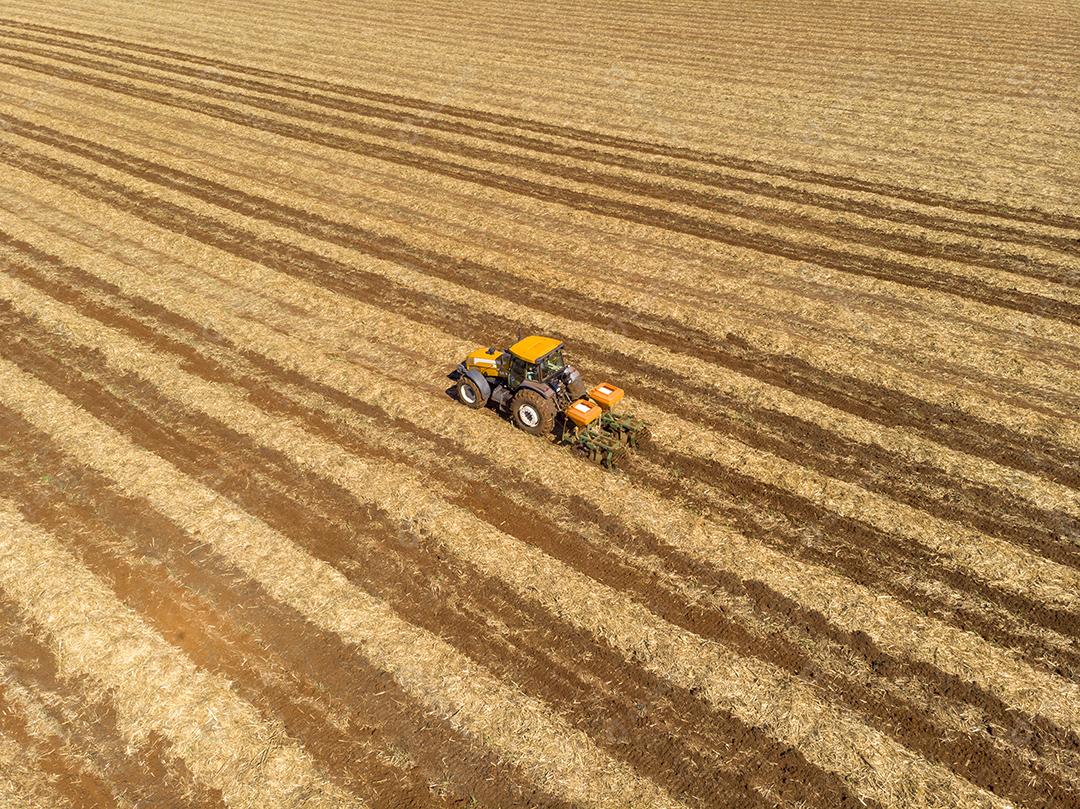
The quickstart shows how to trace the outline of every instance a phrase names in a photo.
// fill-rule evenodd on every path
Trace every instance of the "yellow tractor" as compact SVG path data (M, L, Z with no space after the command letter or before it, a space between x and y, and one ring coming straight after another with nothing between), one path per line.
M491 403L501 412L508 413L517 427L533 435L552 436L560 443L568 444L581 455L610 469L618 457L629 448L637 448L647 435L647 426L639 418L614 410L625 395L621 389L606 382L587 389L579 371L567 362L562 342L553 338L533 335L520 339L507 349L477 348L457 367L456 386L458 400L470 408L482 408Z

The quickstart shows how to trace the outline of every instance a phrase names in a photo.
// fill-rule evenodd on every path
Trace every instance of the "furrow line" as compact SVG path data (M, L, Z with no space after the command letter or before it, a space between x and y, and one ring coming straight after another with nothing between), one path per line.
M1044 598L1053 601L1059 601L1068 588L1063 585L1054 584L1050 583L1055 576L1068 575L1063 571L1053 572L1055 568L1047 566L1052 563L1040 563L1042 567L1042 572L1027 565L1014 564L1014 562L1006 562L1004 567L994 565L986 569L990 574L991 578L995 578L1007 587L1015 588L1019 580L1015 576L1032 577L1050 576L1047 582L1049 589L1044 592ZM917 532L912 536L919 542L925 544L929 543L930 547L944 550L954 556L963 553L954 546L959 537L953 530L949 543L943 544L934 534L941 529L932 521L928 524L927 531ZM986 563L985 556L989 538L978 540L979 550L975 556L967 555L963 556L969 563L984 567ZM682 408L678 402L671 399L670 395L662 392L656 392L653 397L667 403L666 408L669 412L677 412ZM1005 545L1000 545L1000 550L1007 555L1019 558L1023 556L1023 552L1015 548L1010 548ZM225 249L236 250L236 242L245 241L250 241L250 235L236 239L230 240ZM624 355L619 357L620 362L616 363L616 366L620 365L625 368L631 363L630 367L633 368L634 361ZM852 496L865 499L865 494L850 488L846 488L848 500ZM354 269L346 270L342 268L337 271L341 276L351 275L355 278L356 274ZM655 377L664 378L665 372L652 367L649 372ZM714 398L716 394L709 388L700 389L704 395ZM299 261L292 261L292 267L289 271L295 273ZM216 243L221 246L222 240L212 237L211 243ZM144 215L146 204L138 208L140 214ZM507 332L512 332L514 324L508 324ZM190 230L191 220L189 216L186 230ZM688 385L684 379L675 385ZM898 508L908 508L897 505L889 507L894 510ZM328 265L325 259L320 262L324 268ZM910 519L914 515L908 511L906 519ZM275 250L279 249L280 242L275 242ZM281 267L281 262L275 262L274 266ZM686 432L686 428L680 428L680 432ZM636 366L641 367L642 363L638 361ZM446 304L443 304L442 309L446 309ZM163 203L149 203L160 205ZM719 426L712 423L713 427ZM491 320L490 315L486 319ZM691 389L695 385L690 384ZM1010 573L1004 573L1007 569ZM690 430L691 434L696 431ZM266 259L261 259L264 263ZM445 318L445 313L441 316ZM587 342L585 347L589 347Z
M993 805L995 799L939 767L926 762L833 707L819 702L812 692L770 666L734 655L724 648L667 624L634 602L481 522L468 512L431 495L423 482L384 462L377 467L355 456L341 454L335 447L289 421L266 414L219 385L205 383L115 334L125 344L126 365L171 397L251 436L263 445L287 454L315 473L342 486L363 503L399 501L402 513L435 541L568 620L596 634L675 685L699 687L711 703L755 723L765 723L775 735L799 747L809 760L828 770L842 773L855 792L886 804L918 800L912 790L939 800L942 795ZM137 485L137 467L153 462L108 428L75 409L69 402L4 361L0 371L18 382L19 396L7 400L30 419L30 407L13 399L49 397L51 408L62 408L67 420L78 418L94 435L94 445L78 436L53 435L55 441L77 443L78 455L112 467L108 473L130 487ZM753 693L764 688L772 695L784 693L786 707L764 704ZM867 751L892 763L887 769L866 770ZM234 524L241 520L252 531L263 524L240 512L230 517ZM111 344L99 347L114 362L125 363ZM191 479L178 477L170 488L193 488ZM905 773L900 778L881 781L882 772ZM307 581L314 579L314 567L308 559ZM110 460L123 448L124 464ZM202 494L201 502L222 504ZM808 737L806 730L808 720L814 729Z
M420 272L429 271L434 267L437 271L440 265L432 264L431 257L425 259L422 253L418 256L415 250L404 248L397 242L396 251L388 254L383 250L377 250L375 254L384 257L397 258L399 262L405 261L404 266L416 267L418 260ZM320 283L341 289L340 282L333 281L331 275L324 271L330 268L325 259L316 259L317 263L324 269L312 277L321 279ZM49 177L62 183L70 185L73 180L72 172L68 171L62 174L59 170L54 171L49 169ZM1071 468L1067 460L1064 467L1049 461L1040 468L1047 470L1053 470L1059 475L1068 474L1067 470ZM291 251L293 258L292 262L293 268L286 270L296 274L305 263L310 264L310 260L305 262L295 251ZM136 207L141 215L145 215L144 211L148 211L151 205L159 207L164 203L146 198L142 205ZM389 292L385 281L379 280L381 292L370 289L365 294L366 298L376 294L386 298ZM354 284L363 279L359 278L354 268L351 268L347 271L334 272L340 276L351 276L349 284ZM225 249L235 251L242 248L234 242L242 242L252 237L246 235L241 237L231 239ZM607 360L607 364L617 366L621 365L625 366L630 359L624 355L615 360ZM389 294L388 299L395 301L395 307L404 302L399 292L395 291ZM604 349L598 349L587 342L583 344L588 352L591 348L590 353L599 353L602 358ZM709 388L703 388L699 387L701 394L710 397L716 396ZM444 268L440 270L443 274L452 273L446 278L456 280L450 268ZM992 431L995 435L993 442L998 443L1000 439L1000 427ZM175 220L177 215L173 214L167 218L171 221L166 226L176 227ZM255 206L251 204L244 203L244 213L250 212ZM507 324L506 333L513 333L514 328L519 328L513 324ZM97 178L92 181L98 188L104 182L103 178ZM130 202L120 201L120 205L126 209L132 209ZM1030 456L1029 439L1025 439L1025 452ZM211 242L223 246L221 240L211 236ZM190 213L187 217L187 228L191 227L192 221ZM84 183L80 185L84 194L88 192L87 185ZM992 447L988 432L988 438L983 447ZM945 417L955 423L956 415ZM128 189L124 195L126 199L132 192ZM391 241L388 246L393 249L396 242ZM118 198L114 196L107 197L110 201L114 201ZM159 218L154 219L161 225L164 221ZM690 378L700 377L696 371ZM281 267L281 262L275 262L275 266ZM688 384L684 378L679 384ZM410 291L406 293L415 296L415 292ZM642 367L641 361L637 361L637 366ZM386 247L386 242L384 238L381 243ZM444 308L449 304L444 303L440 305ZM396 281L391 280L391 284L397 285ZM902 410L891 411L900 414ZM491 320L489 313L485 318ZM660 372L661 376L669 372ZM267 200L262 204L270 204ZM799 400L805 404L805 399ZM90 175L86 175L88 182ZM280 251L280 246L275 247ZM220 204L223 200L217 200ZM265 263L266 259L260 259ZM372 278L369 273L368 278ZM228 204L227 200L223 201ZM280 245L279 241L276 245Z
M0 399L37 428L45 431L67 453L112 479L127 493L147 499L158 511L201 539L281 602L288 604L322 628L336 633L389 670L409 693L501 752L530 774L538 785L586 805L624 809L628 806L679 806L655 786L602 753L580 732L571 729L543 705L501 682L438 639L398 618L385 604L351 585L340 572L309 555L259 520L242 511L157 456L139 448L6 360L0 362L0 375L4 380Z
M7 428L0 480L26 515L47 530L62 533L62 540L90 569L110 583L121 599L207 671L217 672L266 715L276 717L340 783L377 806L418 804L449 808L457 799L478 801L485 806L562 806L452 730L445 720L424 711L387 676L329 634L313 627L294 611L273 601L260 588L244 583L241 574L145 503L114 492L105 478L61 455L45 436L7 409L0 411L0 423ZM295 525L306 517L303 505L290 507L270 474L229 463L248 448L229 445L219 456L205 454L221 447L183 443L179 436L203 437L207 425L165 424L165 414L123 410L125 428L168 445L197 478L215 486L221 494L275 513L279 522ZM63 368L30 358L24 340L7 353L54 384L77 367L74 356L58 356L56 363L73 362ZM330 535L347 548L366 527L364 509L354 508L343 531L314 519L302 528ZM100 403L108 403L110 392L90 382L85 392L98 392ZM359 553L349 564L371 566L373 557ZM449 796L431 790L435 783L450 783ZM37 334L45 348L57 337ZM408 770L394 764L396 758L409 763ZM40 468L49 469L43 486ZM81 366L80 375L94 371Z
M980 371L978 377L968 370L961 371L949 387L939 385L928 389L925 374L927 365L945 373L957 373L942 368L932 353L928 356L915 350L920 361L918 377L907 371L907 376L897 376L896 356L910 357L913 343L924 346L927 340L937 343L943 338L940 330L920 331L908 335L909 325L921 324L928 312L921 306L918 314L905 319L905 325L896 324L890 327L891 335L901 337L902 347L879 346L877 355L864 361L874 363L868 368L857 364L848 373L857 373L863 378L884 383L905 393L941 401L942 397L952 405L958 381L967 394L964 403L970 407L974 405L971 393L986 399L989 391L993 392L977 412L985 416L989 406L992 420L999 421L1002 404L1037 412L1044 418L1052 418L1058 421L1068 416L1047 407L1057 397L1045 388L1061 387L1064 383L1059 378L1068 363L1062 364L1060 359L1052 365L1048 363L1039 371L1035 365L1042 362L1036 346L1032 346L1030 351L1019 352L1026 361L1025 378L1036 385L1030 388L1013 376L1003 379L996 376L986 377ZM693 313L688 323L682 323L683 317L679 312L685 312L686 294L698 298L693 289L684 284L677 284L672 288L673 278L660 276L653 282L640 274L623 270L617 282L627 289L627 294L635 294L634 302L640 308L643 304L654 311L656 327L662 335L673 325L672 318L676 318L680 327L696 335L699 331L709 334L708 340L694 339L695 348L699 350L714 350L714 344L725 335L725 330L739 332L752 343L764 346L773 354L792 354L805 358L808 352L815 367L836 364L835 357L826 351L827 362L823 362L821 343L828 343L820 330L822 324L815 324L812 337L791 335L791 339L783 339L774 328L763 330L758 324L762 321L751 319L747 324L732 322L731 317L744 321L748 311L756 312L762 308L751 300L754 290L750 290L749 296L735 293L701 298L702 302L722 310L725 321L714 326L699 313ZM380 206L380 212L375 220L376 226L408 227L413 234L422 233L435 239L438 244L450 242L440 249L447 253L447 258L459 255L463 250L467 257L480 260L486 264L504 264L511 269L522 262L516 253L527 245L522 237L504 240L514 251L493 254L489 251L477 251L460 242L467 237L469 219L459 223L454 209L439 208L437 215L453 221L454 235L443 236L438 229L427 231L420 227L416 218L432 222L433 228L437 228L437 218L423 213L415 208L392 204ZM260 178L256 186L272 189L284 187L290 188L290 198L319 207L333 202L344 208L357 208L362 215L371 216L373 204L369 195L358 197L354 195L340 196L338 192L322 185L311 186L310 175L300 166L291 172L280 175L281 179L275 186L273 174L268 176L259 168L249 176ZM198 136L186 137L176 133L191 130L191 122L170 116L163 132L168 132L168 138L151 138L151 153L156 156L165 154L169 160L180 160L182 165L197 165L202 168L221 162L221 158L200 150ZM595 300L597 290L606 295L608 288L590 280L583 288L580 281L582 273L594 272L598 279L607 273L606 268L599 270L603 263L593 262L599 269L583 266L571 277L564 273L546 273L545 281L570 290L570 294L586 293ZM243 164L227 158L220 167L215 165L212 176L228 183L247 182ZM501 228L507 205L459 195L460 199L474 210L489 209L494 212L489 226ZM235 126L219 122L226 132L223 136L234 142L249 144L253 154L270 154L257 141L241 135L241 140L236 139ZM47 124L81 121L80 112L66 104L62 109L56 108L57 114L44 117ZM409 195L414 187L407 180L392 180L389 184L381 184L378 194L385 199L387 195L397 192ZM86 120L97 123L97 116L111 114L104 111L123 109L109 105L102 107L94 100L93 107L100 107L100 111L92 109ZM985 358L990 367L1000 367L999 342L993 342L993 356L987 354ZM135 132L124 128L121 138L128 143L140 141L146 137L141 131ZM550 261L555 264L569 256L540 249L543 263ZM961 348L952 341L940 346L940 351L953 354L968 353L967 346ZM334 179L335 189L341 181L342 169L331 164L324 167ZM201 137L215 138L222 136L219 129L209 129L204 123ZM34 102L36 120L42 119L38 113L53 106ZM626 318L624 313L616 309L608 314L617 323ZM542 211L529 209L512 212L520 216L527 210L530 217L542 217ZM550 221L558 228L565 225L549 216L538 223L541 227ZM603 232L585 228L581 237L587 239ZM786 300L775 300L775 305L789 309L791 304ZM75 97L81 99L84 107L89 97L75 90ZM1029 398L1025 401L1016 400L1015 393L1024 392ZM423 196L425 207L431 207L430 193ZM346 171L345 176L364 177L364 181L370 182L366 176ZM295 188L297 181L303 181L306 187L301 191ZM724 281L726 286L736 282L733 275ZM509 219L509 227L515 228L514 219L512 214ZM849 328L860 328L860 322L850 323ZM766 276L757 278L758 286L766 281ZM657 300L658 294L669 299L663 303ZM534 258L525 265L535 267L537 263ZM148 102L130 101L141 106L146 106ZM613 261L621 261L620 255L615 252ZM575 255L569 259L581 263L580 258ZM883 301L891 303L895 300L884 296ZM1069 409L1066 398L1060 406ZM970 345L970 336L965 335L965 342ZM274 154L280 154L280 147L276 147ZM658 289L656 284L664 284L663 289ZM546 240L553 240L549 232ZM683 296L672 294L681 291ZM1013 338L1016 332L1008 332ZM819 347L811 352L811 346Z
M132 382L119 378L95 360L62 349L48 363L25 352L7 352L20 366L76 400L100 418L122 425L126 437L141 446L172 458L184 472L203 482L346 574L351 582L387 600L399 615L450 642L474 660L532 693L539 692L606 749L680 793L699 796L740 792L751 805L762 801L734 771L721 769L715 755L738 738L745 749L755 749L764 764L756 778L773 790L785 791L783 780L769 773L780 764L798 771L801 783L813 783L827 803L843 802L847 793L836 781L756 731L725 715L707 711L684 689L666 688L644 673L628 678L625 662L589 636L549 619L508 592L506 587L432 553L425 539L406 524L370 506L367 526L356 525L355 514L366 510L327 484L307 480L306 474L204 419L198 420ZM696 749L672 734L642 723L636 705L650 704L650 722L681 727L703 747ZM261 459L231 473L226 458ZM613 727L637 728L633 738L610 739ZM674 757L679 767L654 757L650 747ZM499 626L517 628L520 637L509 638ZM48 346L49 339L31 331L26 336ZM168 425L155 432L153 421Z
M342 87L333 95L311 89L293 89L287 85L232 77L232 73L243 76L251 71L232 65L214 64L212 68L187 68L186 63L200 64L206 61L187 54L169 56L182 62L180 66L124 54L120 52L46 38L34 38L30 41L64 46L165 71L194 77L346 112L477 138L483 141L503 143L542 154L573 158L685 181L721 190L736 191L843 213L854 213L967 237L1014 242L1053 249L1072 255L1080 255L1080 248L1075 239L1039 234L1001 226L948 220L921 212L894 210L871 202L829 196L798 187L778 186L775 182L648 160L622 152L605 152L575 144L579 139L563 136L570 144L520 134L520 130L490 129L477 125L469 115L453 116L440 107L383 98L378 94L354 91L344 96ZM907 252L941 259L942 244L918 240L907 244ZM1040 272L1038 265L1014 262L996 267L1026 274ZM953 254L958 261L992 260L983 250ZM708 210L716 209L723 199L698 195L696 204ZM649 196L687 201L693 197L670 197L675 189L659 190L645 189ZM1047 266L1039 277L1052 280L1063 272L1059 266ZM121 47L134 53L154 53L158 50L124 43ZM756 218L773 213L763 208L755 208ZM873 231L875 238L887 238L885 231ZM845 228L841 235L851 238L850 228ZM802 220L779 219L788 225ZM74 32L63 32L63 36L75 38ZM819 220L813 227L825 227ZM357 95L368 100L354 101ZM746 208L740 201L736 209ZM957 245L956 250L971 250Z
M329 311L331 310L326 310ZM183 283L182 281L181 283Z
M310 389L311 384L284 373L256 355L247 356L230 353L221 359L210 363L199 352L183 351L172 342L162 343L161 336L180 329L183 336L204 342L210 333L194 324L187 324L150 306L148 324L133 323L129 316L90 302L82 295L74 299L61 288L52 287L52 294L83 308L88 306L95 316L139 338L185 359L185 366L206 379L242 385L264 407L284 390L299 386ZM785 666L799 671L803 665L795 652L796 661L792 662L792 652L763 651L756 645L745 646L746 641L737 633L733 636L730 629L716 635L716 629L729 621L718 613L715 618L687 622L687 613L671 596L657 595L650 575L627 578L626 573L614 575L614 571L625 569L624 563L608 555L608 559L597 559L584 565L587 569L603 573L600 580L620 589L630 589L657 614L707 637L715 637L725 643ZM543 548L548 553L581 568L589 557L583 557L580 549L591 544L587 537L555 541L561 530L556 526L545 527L543 513L559 511L560 506L556 500L544 497L543 511L524 521L536 530L512 527L521 524L520 513L536 501L538 494L532 487L505 479L501 488L511 485L520 491L520 500L501 509L507 516L500 524L520 539ZM336 421L306 410L299 413L293 408L279 405L272 408L288 417L300 417L312 428L355 453L366 451ZM497 489L479 501L477 492L485 488L482 482L472 479L467 486L468 496L445 495L476 513L494 514L492 501L501 497ZM860 712L865 711L867 702L876 702L876 698L863 692L861 687L849 681L839 683L829 691L833 697L848 702ZM989 770L973 769L969 759L953 759L940 748L931 748L933 755L953 763L979 783L998 783L998 776L989 774L1003 769L991 765ZM425 458L406 457L396 459L430 467L439 465L439 459L451 455L462 455L462 449L442 441L437 443L432 456ZM269 371L272 375L270 381L260 385L235 377L235 370L253 364L258 377ZM741 594L743 584L705 575L704 580L710 588L725 587ZM680 576L696 580L703 579L700 565L681 563L676 568ZM833 636L838 642L848 644L860 654L867 654L866 643L849 637ZM405 444L412 447L417 441L431 442L430 436L412 428ZM880 668L887 657L880 649L868 652L875 668ZM655 543L644 549L645 556L671 556ZM829 636L828 623L819 615L808 622ZM927 737L909 737L901 730L901 738L921 749ZM892 716L903 709L894 704L874 717ZM786 610L791 605L774 593L771 602ZM453 492L461 484L448 480L441 486L445 492ZM374 435L385 441L387 428L373 425ZM128 424L131 418L120 413L109 419L116 423ZM349 414L357 414L358 402L346 400L345 405ZM944 685L939 693L956 693L959 683ZM983 750L978 761L993 761L996 753ZM576 504L578 519L589 512L586 504ZM1010 722L1007 711L994 710L1001 719L996 721ZM902 661L893 660L889 665L903 671L907 670ZM611 523L601 515L595 515L596 525ZM905 676L925 677L927 672L908 672ZM332 394L316 388L316 396L323 397ZM367 409L361 409L365 420L371 418ZM39 336L31 342L44 343L44 336ZM215 345L220 349L224 347L215 338ZM214 454L208 449L198 455ZM941 734L933 733L929 738L936 738ZM916 725L922 720L911 719ZM460 463L452 468L460 470ZM769 630L761 634L767 638ZM251 452L240 453L249 457ZM938 673L929 679L942 676Z
M565 79L565 71L561 73L551 68L542 62L534 62L528 66L532 71L551 76L557 81L561 80L563 85L560 97L563 103L573 103L573 98L582 99L582 103L590 104L599 109L599 104L605 100L602 95L581 93L572 91L573 85L567 86ZM362 55L353 54L346 61L350 73L363 72L367 69L377 71L381 69L386 73L386 53L373 55L365 51ZM403 72L399 60L393 62L395 69L382 77L385 82L390 82L390 87L399 86L416 80L418 73L426 73L428 78L432 78L432 71L414 63L409 64L410 72ZM256 33L265 38L271 36L278 37L281 32L279 27L275 26L273 31L261 30ZM651 92L655 92L662 87L659 79L653 79L647 82ZM701 80L702 76L689 76L684 74L683 81ZM756 83L767 91L771 89L770 83L760 81ZM858 145L849 139L845 141L853 150L858 151ZM926 103L939 107L940 103L935 96ZM736 126L742 122L733 115L730 124ZM207 42L205 30L204 35L197 43L201 46ZM897 101L902 102L908 100L908 95L901 95ZM746 99L749 91L745 91L739 95ZM871 112L865 109L861 112L864 117ZM476 85L465 84L472 89L478 89ZM768 135L758 132L758 138ZM687 121L681 119L680 124L686 125ZM517 64L518 70L523 69L522 64ZM1023 123L1017 128L1023 132ZM674 120L674 117L669 115L666 119ZM956 126L955 122L950 122L955 130ZM377 57L382 55L382 63ZM615 128L609 123L609 128ZM223 38L218 34L217 39ZM436 82L439 77L435 74ZM634 132L631 128L626 131ZM883 148L879 144L879 150ZM192 33L188 32L189 38Z
M228 804L243 807L288 806L337 807L362 805L317 774L305 753L277 729L264 722L249 704L237 698L227 682L202 672L152 630L137 616L120 604L106 586L60 546L55 538L25 521L13 502L0 498L0 587L19 609L48 635L52 643L64 649L64 671L89 677L110 692L126 736L137 743L153 729L168 740L171 752L184 761L198 780L220 791Z
M949 210L1080 230L1080 218L1021 208L1016 209L929 193L924 190L869 183L860 179L782 167L755 160L707 153L688 148L624 137L493 112L457 107L453 105L359 88L354 86L240 64L177 50L132 43L121 39L6 19L6 24L147 53L274 81L365 100L391 104L429 114L450 115L465 120L471 120L604 146L725 168L731 168L786 179L823 185L843 191L853 191L903 199L932 208Z
M224 806L220 792L197 782L181 759L166 760L167 746L161 735L151 730L143 744L134 745L124 737L118 715L104 694L96 693L93 682L84 677L67 677L54 653L36 635L33 625L21 617L13 604L0 597L0 732L6 732L38 757L38 767L73 806L88 809L105 806L134 809L143 804L175 806L179 809L218 809ZM7 495L15 496L14 490L3 489Z
M144 71L31 46L8 43L6 49L141 81L153 80L151 88L35 62L5 52L4 63L39 71L213 115L237 115L237 111L200 99L210 98L287 117L287 121L246 116L248 126L303 131L304 139L353 151L358 150L381 159L571 207L731 245L744 246L769 254L797 260L802 258L832 269L965 297L971 300L1053 318L1074 325L1080 324L1080 304L1044 294L1016 289L1003 278L997 284L974 275L932 269L889 257L869 257L845 248L857 230L848 225L832 225L826 220L787 219L773 208L758 208L736 199L727 204L718 195L657 188L636 180L517 154L508 154L406 130L392 129L289 105L279 101L162 76L149 77ZM704 217L707 212L729 213L748 222L819 230L827 238L840 237L840 246L829 244L810 247L782 234L753 230ZM1006 271L1047 278L1059 284L1069 281L1056 276L1057 266L1040 267L1038 258L1010 263ZM530 179L436 156L441 155L492 162L520 170L523 166L538 172L540 179ZM949 259L946 246L867 245L873 248L912 252L918 258ZM615 199L596 192L600 188L622 194L641 194L667 204L679 204L691 210L656 208L653 204ZM379 139L374 141L308 127L304 123L335 127ZM550 184L549 179L572 181L584 186L585 190ZM194 98L178 96L154 88L162 86L196 94ZM971 262L976 254L962 251L954 259ZM875 238L895 239L885 231L874 230ZM427 148L434 153L418 154L415 148Z
M229 316L207 303L198 308L213 319L214 329L223 334L231 334L246 344L262 346L264 352L286 367L298 368L303 375L321 380L349 395L375 403L381 408L392 407L398 413L418 413L416 402L380 381L360 367L323 357L321 352L293 341L279 333ZM946 659L934 654L933 660L967 678L973 674L982 682L996 682L991 688L1026 702L1027 689L1018 690L1013 686L1020 682L1029 684L1042 679L1049 693L1061 686L1030 670L996 680L996 675L1012 669L1013 665L997 651L962 633L955 633L938 624L911 616L899 617L889 621L888 646L895 648L897 643L922 658L927 642L935 643L944 632L954 649ZM711 567L720 559L729 561L758 579L781 561L779 557L761 553L718 526L706 527L703 538L698 535L702 526L682 521L681 516L662 518L661 514L671 514L670 502L657 512L650 511L654 498L642 492L618 493L627 485L602 476L596 482L606 484L599 489L591 485L586 489L605 513L612 514L615 501L623 502L626 496L642 503L642 527L656 523L655 528L693 555L706 546L723 551L706 559ZM423 420L450 436L458 437L486 431L486 426L472 423L473 414L456 413L451 402L443 408L446 424ZM840 613L832 606L826 611L846 625L864 610L857 606L862 591L847 584L833 591L828 600L848 604ZM561 481L569 472L563 468L562 454L553 449L556 455L541 454L536 460L545 478L551 481ZM813 589L824 595L830 586L831 578L817 571L798 578L815 584ZM793 591L787 578L769 575L768 579L800 600L801 587ZM874 620L852 626L866 630L874 626L874 635L880 636L886 625ZM1045 693L1039 700L1027 702L1036 714L1048 706ZM876 609L893 608L879 599L872 599ZM996 660L992 668L985 668L979 661ZM525 437L508 435L506 441L529 440ZM918 626L918 631L905 640L906 633ZM522 444L521 453L528 456L530 449ZM720 544L705 540L714 535ZM579 476L587 471L576 469L572 472ZM961 658L967 660L962 667L956 667ZM788 561L775 570L787 569ZM1062 705L1070 705L1070 698L1066 698ZM975 655L967 656L966 647ZM913 644L916 635L921 639Z

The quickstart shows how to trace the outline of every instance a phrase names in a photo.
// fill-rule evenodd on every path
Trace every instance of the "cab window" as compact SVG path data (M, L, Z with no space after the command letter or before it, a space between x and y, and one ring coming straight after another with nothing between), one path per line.
M526 378L527 368L531 368L526 363L517 357L511 359L508 377L508 382L511 388L515 388L521 384Z
M546 379L562 371L565 367L565 362L562 350L560 349L550 353L541 360L540 367L540 379Z

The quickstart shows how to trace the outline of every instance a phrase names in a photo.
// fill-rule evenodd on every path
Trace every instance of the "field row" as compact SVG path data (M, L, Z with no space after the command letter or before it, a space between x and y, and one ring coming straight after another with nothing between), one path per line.
M986 59L1003 72L1021 57L1069 72L1068 36L1034 46L1054 9L1034 6L1028 27L1004 27L990 9L940 10L905 27L869 61L914 48L916 34L962 21L963 36L988 37L943 97L929 99L941 71L927 57L866 82L820 61L874 27L882 8L871 2L819 12L814 43L790 62L831 77L807 105L838 103L840 86L905 80L846 131L836 109L822 125L838 137L811 163L781 125L756 142L763 109L780 110L792 73L750 62L768 32L794 43L771 9L653 7L567 10L611 57L638 49L641 81L596 83L604 61L553 35L547 15L511 4L476 22L450 3L357 9L339 2L158 9L121 1L38 9L17 0L0 21L0 696L0 805L583 807L1051 807L1080 802L1080 398L1080 212L1064 203L1075 140L1060 139L1023 95L1016 143L998 144L994 121L975 115L949 135L934 120L889 143L881 131L896 108L951 109ZM610 473L455 401L448 374L467 351L526 333L558 335L589 380L619 383L652 429L653 444ZM698 92L728 69L739 84L712 122ZM696 61L710 31L729 17L731 53ZM499 32L532 47L500 66ZM459 87L443 90L468 49L477 55ZM918 148L927 170L907 175L901 156ZM1036 168L1030 189L1011 193L1026 167ZM956 181L991 164L986 184ZM671 55L657 33L688 47Z

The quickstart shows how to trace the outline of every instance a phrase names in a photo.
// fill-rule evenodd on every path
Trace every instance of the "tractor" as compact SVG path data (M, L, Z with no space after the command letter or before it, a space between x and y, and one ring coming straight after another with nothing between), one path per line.
M477 348L457 367L456 380L457 399L468 407L478 409L491 404L501 412L508 413L515 426L532 435L553 437L556 442L569 445L580 455L609 469L627 449L637 448L647 436L647 426L637 417L614 410L625 395L621 389L606 382L587 389L579 371L567 362L563 341L548 337L532 335L520 339L507 349Z

